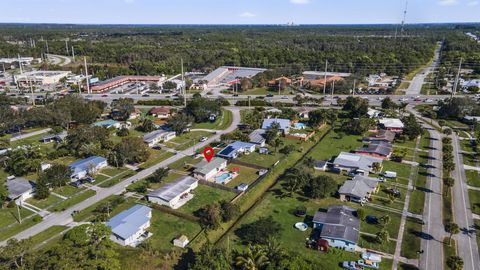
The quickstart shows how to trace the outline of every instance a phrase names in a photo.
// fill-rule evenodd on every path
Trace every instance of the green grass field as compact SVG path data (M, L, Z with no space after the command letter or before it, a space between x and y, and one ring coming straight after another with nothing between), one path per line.
M216 121L213 122L197 123L193 125L192 129L208 129L219 130L223 130L229 127L231 124L233 120L233 115L231 111L224 109L222 109L222 115L221 117L217 117Z
M60 202L62 199L54 195L50 194L51 195L47 198L42 200L38 200L34 198L29 198L31 199L26 200L26 202L35 206L39 208L44 209L53 204Z
M199 184L199 185L193 192L195 196L178 210L185 213L192 214L196 211L205 206L212 203L217 203L223 200L230 201L236 195L235 193L223 190L213 187Z
M329 160L333 157L338 155L341 151L349 152L363 145L363 142L361 142L361 136L339 134L332 130L313 150L309 155L311 157L318 160Z
M86 191L79 194L68 199L63 201L52 208L53 211L62 211L85 200L90 197L94 196L97 193L93 190L86 190Z
M113 201L117 198L120 197L116 195L112 195L96 203L81 211L77 213L73 216L74 221L78 222L91 220L93 218L94 212L100 205L103 205ZM127 199L122 203L111 209L110 217L112 217L121 212L131 207L136 203L133 199Z
M471 207L471 209L474 214L480 214L480 191L470 190L469 191L468 190Z
M32 244L35 246L43 243L43 242L60 235L63 231L64 231L69 228L65 226L53 226L38 234L31 237Z
M169 157L173 156L173 153L162 150L160 150L150 149L151 154L148 160L137 167L145 169L152 166L160 162L169 158Z
M231 164L227 166L228 171L229 170L233 170L234 168L238 168L239 170L239 175L230 181L226 186L234 188L235 187L242 183L249 184L250 184L256 180L259 176L257 172L258 172L258 170L243 166L242 166L235 164Z
M15 207L13 208L4 208L0 209L0 230L6 226L13 224L18 222L18 217L17 208ZM20 208L20 216L24 218L34 213L24 208Z
M241 161L249 163L268 168L269 167L270 167L276 162L280 159L281 159L283 155L277 152L274 152L272 148L269 154L261 154L257 152L251 153L248 155L243 155L238 158L239 161Z
M465 170L466 175L467 179L467 184L470 186L476 187L480 187L480 176L478 171L469 170Z
M164 143L166 146L172 148L176 150L185 150L197 144L202 137L208 137L212 136L212 132L202 131L190 131L192 132L185 133L169 141Z
M11 237L33 226L38 223L42 220L40 216L34 215L36 216L27 219L23 219L21 223L16 224L13 226L0 232L0 241L2 241Z
M417 253L420 249L421 238L419 237L419 233L422 232L422 224L415 220L407 219L405 226L404 236L402 244L401 255L407 258L412 259L416 259L420 256Z

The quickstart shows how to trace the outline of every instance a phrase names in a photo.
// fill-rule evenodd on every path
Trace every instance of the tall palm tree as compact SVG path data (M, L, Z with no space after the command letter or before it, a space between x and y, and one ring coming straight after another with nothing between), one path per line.
M451 268L449 269L456 270L462 270L463 268L464 263L462 258L458 256L452 256L447 259L447 265Z
M267 243L264 247L265 254L268 259L269 262L272 263L278 261L285 255L285 251L284 250L281 246L279 241L275 238L274 237L270 237L267 241Z
M377 241L382 244L388 243L389 239L389 235L388 231L387 231L384 229L380 230L382 231L377 232L376 237Z
M459 227L456 223L452 222L447 222L449 223L445 224L445 230L448 234L449 232L449 245L451 245L451 241L454 234L458 234L460 232L460 228Z
M264 266L265 266L269 263L268 259L265 254L264 250L260 247L260 246L257 245L253 246L249 246L243 254L236 257L235 260L235 265L241 269L246 270L257 270Z

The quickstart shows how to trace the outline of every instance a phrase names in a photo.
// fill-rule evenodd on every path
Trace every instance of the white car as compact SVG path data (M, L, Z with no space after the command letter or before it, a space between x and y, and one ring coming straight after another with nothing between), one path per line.
M209 138L205 137L201 137L199 141L202 142L204 142Z

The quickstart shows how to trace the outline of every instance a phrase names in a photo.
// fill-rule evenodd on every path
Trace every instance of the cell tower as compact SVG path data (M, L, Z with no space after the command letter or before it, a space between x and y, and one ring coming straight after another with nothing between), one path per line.
M408 4L408 0L406 0L404 13L403 14L403 19L401 25L401 29L400 36L403 37L404 35L405 30L404 28L407 14Z

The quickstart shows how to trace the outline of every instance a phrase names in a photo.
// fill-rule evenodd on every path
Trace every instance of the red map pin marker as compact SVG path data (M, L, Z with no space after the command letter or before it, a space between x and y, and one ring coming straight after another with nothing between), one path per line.
M204 148L203 154L205 158L209 163L215 154L214 151L214 149L212 147L208 147Z

